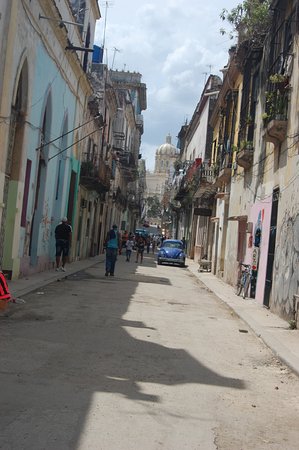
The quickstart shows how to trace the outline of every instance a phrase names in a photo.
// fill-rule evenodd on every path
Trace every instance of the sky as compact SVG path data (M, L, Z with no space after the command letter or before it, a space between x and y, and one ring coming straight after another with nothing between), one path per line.
M230 32L230 27L219 18L223 8L230 10L241 0L113 0L99 2L102 17L98 22L96 29L95 44L105 47L104 63L115 70L123 70L142 73L142 81L147 86L147 109L142 112L144 119L144 133L142 137L141 148L142 157L146 160L146 168L153 172L156 149L166 141L166 136L170 133L173 145L177 146L177 136L183 124L190 121L203 89L206 79L210 73L222 77L221 70L228 61L228 50L234 43L227 35L221 36L220 29L225 28Z

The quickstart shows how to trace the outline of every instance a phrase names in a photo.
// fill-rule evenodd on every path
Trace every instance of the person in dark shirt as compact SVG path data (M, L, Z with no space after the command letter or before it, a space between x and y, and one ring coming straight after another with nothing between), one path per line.
M65 272L65 264L67 260L69 253L70 243L71 245L72 229L68 223L68 219L65 217L63 217L60 224L56 226L55 230L56 248L56 271L61 271ZM60 268L60 265L62 255L62 264Z
M106 250L106 265L105 263L106 269L105 276L108 276L110 273L110 276L114 276L115 265L116 263L117 258L117 254L120 250L122 247L122 243L121 236L117 229L118 228L116 224L115 223L110 231L108 231L105 242L104 246Z
M140 235L137 239L137 246L136 259L136 263L138 263L139 255L140 257L140 262L142 265L143 259L143 255L145 247L145 242L144 238Z

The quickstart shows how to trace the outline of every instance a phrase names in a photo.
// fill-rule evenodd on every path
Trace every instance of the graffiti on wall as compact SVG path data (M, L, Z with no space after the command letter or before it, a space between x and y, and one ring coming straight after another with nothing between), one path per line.
M293 308L293 296L298 293L299 285L299 213L293 217L286 215L281 224L280 230L276 240L275 261L273 279L274 284L273 295L273 302L275 309L279 309L284 316L292 318Z

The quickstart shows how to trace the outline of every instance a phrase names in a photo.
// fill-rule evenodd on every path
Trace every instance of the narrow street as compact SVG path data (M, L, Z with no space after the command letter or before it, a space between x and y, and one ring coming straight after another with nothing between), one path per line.
M175 450L217 449L224 450L298 450L299 434L299 380L290 370L278 361L270 351L231 310L209 291L185 268L157 266L152 255L145 255L143 265L136 264L133 253L131 262L126 263L124 254L118 258L115 277L105 278L103 262L24 297L26 304L17 306L13 315L0 318L0 387L1 393L0 424L0 448L4 450L154 450L158 449Z

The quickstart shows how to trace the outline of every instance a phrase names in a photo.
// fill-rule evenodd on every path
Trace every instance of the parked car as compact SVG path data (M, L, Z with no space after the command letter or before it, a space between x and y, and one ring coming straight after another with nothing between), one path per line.
M158 265L160 265L164 262L166 263L177 264L183 267L185 266L185 262L186 256L184 250L184 243L180 240L168 239L163 241L158 251L157 260Z

